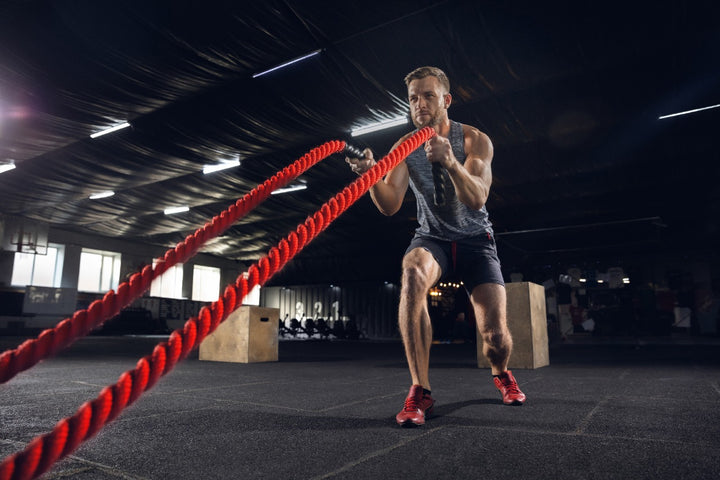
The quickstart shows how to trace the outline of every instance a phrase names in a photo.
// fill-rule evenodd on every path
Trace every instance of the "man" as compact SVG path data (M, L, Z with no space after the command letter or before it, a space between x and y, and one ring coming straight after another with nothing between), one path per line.
M419 129L430 125L438 134L413 152L370 189L371 198L382 214L393 215L401 208L408 186L412 189L417 201L418 228L403 258L399 314L399 325L412 382L404 407L395 417L400 426L420 426L431 413L434 405L429 378L429 356L432 339L432 329L427 304L428 291L441 279L454 273L459 276L468 292L477 320L478 331L484 343L483 351L490 361L495 383L506 405L522 405L525 399L507 365L512 346L512 339L506 323L506 294L490 221L485 207L492 180L491 167L493 148L489 137L475 128L449 120L448 112L452 100L449 82L444 72L436 67L420 67L405 77L413 124ZM432 166L440 163L449 178L446 182L446 200L444 205L435 205ZM372 151L366 148L363 159L346 158L354 173L363 174L375 164ZM399 140L396 146L414 133L410 132Z

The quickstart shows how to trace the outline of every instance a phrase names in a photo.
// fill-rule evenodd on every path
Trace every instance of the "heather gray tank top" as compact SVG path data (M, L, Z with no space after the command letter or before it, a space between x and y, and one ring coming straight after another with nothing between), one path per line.
M409 185L416 198L417 204L417 217L419 226L416 230L416 234L437 239L453 241L488 233L492 233L492 226L485 205L479 210L472 209L459 201L451 181L446 171L444 175L446 201L444 206L439 207L434 204L434 187L431 164L427 159L423 144L406 158L406 162L409 172ZM465 163L464 138L462 124L451 120L449 139L454 155L461 164Z

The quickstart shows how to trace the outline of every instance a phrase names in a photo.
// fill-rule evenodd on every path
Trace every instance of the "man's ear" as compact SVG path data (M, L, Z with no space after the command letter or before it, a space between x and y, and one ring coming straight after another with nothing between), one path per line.
M444 103L446 110L450 106L452 101L452 97L450 93L448 93L444 95Z

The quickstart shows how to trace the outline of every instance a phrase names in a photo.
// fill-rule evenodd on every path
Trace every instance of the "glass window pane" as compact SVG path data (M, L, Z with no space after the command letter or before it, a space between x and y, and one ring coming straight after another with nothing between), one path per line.
M116 254L113 261L113 273L111 279L111 284L107 289L117 289L119 285L120 278L121 256Z
M167 298L173 298L173 289L175 273L176 267L173 267L163 274L161 282L161 296Z
M102 293L112 289L116 289L119 281L121 255L116 252L109 252L83 249L80 262L80 271L77 290Z
M15 255L11 280L11 284L15 286L24 286L31 285L32 281L33 266L35 257L33 254L21 253L17 252Z
M100 290L105 291L110 290L111 286L111 282L113 273L113 268L114 260L112 256L102 256L102 264L100 284Z
M198 301L214 301L218 299L220 292L220 276L221 272L219 268L195 265L193 271L193 278L192 299Z
M102 263L102 256L94 253L82 252L80 262L80 271L78 281L78 290L96 292L99 290L99 285Z
M176 265L169 269L162 275L152 282L151 287L150 295L165 298L182 298L183 266L181 263L180 265Z
M150 296L156 297L160 297L161 295L161 286L162 276L159 277L154 279L151 284L150 291Z
M170 298L182 298L183 265L176 265L170 273L168 277L168 281L163 285L166 296Z
M184 271L184 270L182 267L178 269L178 272L175 278L175 292L176 298L183 298L182 291Z
M253 289L249 291L243 302L244 305L251 305L260 306L260 292L261 288L260 285L256 285Z
M33 271L33 275L32 284L36 286L50 287L54 287L55 270L57 255L57 249L48 247L46 255L35 255L35 263Z

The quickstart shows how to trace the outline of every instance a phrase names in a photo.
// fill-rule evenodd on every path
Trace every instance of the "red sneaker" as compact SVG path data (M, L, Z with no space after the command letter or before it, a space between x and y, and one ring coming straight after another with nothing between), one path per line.
M434 401L430 395L423 393L423 387L420 385L413 385L410 389L409 393L405 401L403 409L396 415L396 420L399 425L405 427L421 426L424 425L426 415L430 415L433 411Z
M521 405L525 402L526 398L525 394L520 390L515 379L510 370L507 370L498 377L494 377L494 382L496 386L501 393L503 398L503 403L507 405Z

